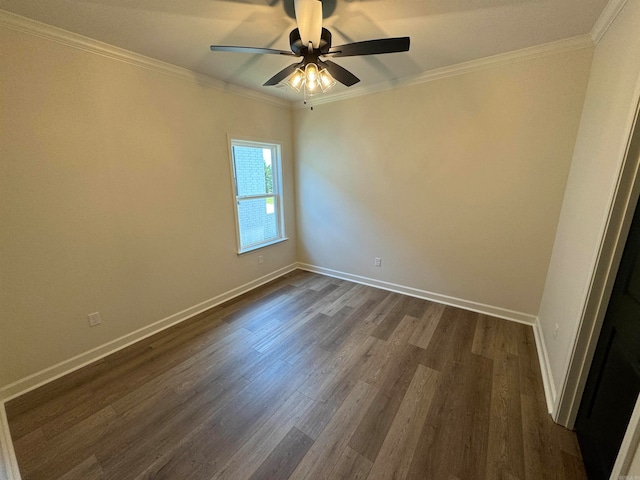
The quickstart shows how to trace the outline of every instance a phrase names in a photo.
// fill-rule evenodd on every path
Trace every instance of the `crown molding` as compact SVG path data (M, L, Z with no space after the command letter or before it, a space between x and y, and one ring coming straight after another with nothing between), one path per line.
M594 25L590 34L594 43L597 45L612 24L627 2L627 0L609 0L603 11Z
M578 36L440 68L435 69L413 76L401 78L331 95L325 95L309 99L306 105L299 100L291 101L225 82L202 74L133 52L0 9L0 25L18 31L53 41L65 45L177 78L280 107L301 109L311 106L320 105L428 82L436 80L490 68L594 46L599 41L625 5L627 0L610 0L594 26L590 34Z
M389 82L380 83L341 93L316 97L308 100L306 105L295 102L294 109L300 109L347 99L381 92L397 88L406 87L486 69L544 57L557 54L591 47L595 46L591 36L587 34L557 41L491 56L454 65L434 69L414 76L406 77Z
M0 9L0 25L20 32L35 36L101 56L133 65L201 85L273 105L289 109L292 105L290 101L221 81L211 77L149 57L133 52L81 35L77 34L25 17Z

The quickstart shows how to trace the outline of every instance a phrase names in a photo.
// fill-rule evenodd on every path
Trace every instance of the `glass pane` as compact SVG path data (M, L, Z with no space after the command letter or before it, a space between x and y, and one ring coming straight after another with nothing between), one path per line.
M233 151L237 191L237 196L244 196L270 194L274 192L273 185L272 151L267 148L240 146L233 146Z
M265 197L267 198L250 199L238 201L238 213L241 247L243 248L268 241L279 237L276 209L276 204L275 197Z

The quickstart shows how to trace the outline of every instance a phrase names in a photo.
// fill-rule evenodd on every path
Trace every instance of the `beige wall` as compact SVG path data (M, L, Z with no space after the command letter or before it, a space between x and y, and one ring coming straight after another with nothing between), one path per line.
M298 206L299 258L302 262L533 315L537 315L584 99L592 53L590 48L493 68L390 91L294 112ZM373 258L382 257L382 268L373 267Z
M596 47L582 117L546 283L539 314L539 321L548 353L556 391L561 392L566 379L573 350L605 229L630 132L631 123L637 106L637 89L640 70L640 60L637 54L640 49L640 2L634 1L627 4ZM552 338L555 323L560 327L557 339ZM591 317L587 322L589 331L594 321ZM610 260L603 259L603 264Z
M0 172L0 306L0 382L2 386L122 336L294 262L296 251L290 107L279 107L3 28L0 32L2 62L0 80L1 153ZM237 255L227 138L227 133L283 141L286 222L291 240L260 251L265 263L258 266L257 254ZM86 314L100 310L104 324L89 329Z

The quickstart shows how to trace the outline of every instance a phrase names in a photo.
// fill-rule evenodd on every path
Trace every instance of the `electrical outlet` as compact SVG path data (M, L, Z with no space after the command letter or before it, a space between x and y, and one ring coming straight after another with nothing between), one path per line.
M381 267L381 258L379 257L375 257L374 260L374 266L377 267Z
M95 312L87 315L88 322L90 327L93 327L98 325L102 323L101 317L99 312Z
M553 331L553 336L554 340L556 340L558 335L559 329L559 325L557 324L555 324L554 333Z
M262 255L259 255L258 258L258 262L259 264L263 264L264 263L264 259Z

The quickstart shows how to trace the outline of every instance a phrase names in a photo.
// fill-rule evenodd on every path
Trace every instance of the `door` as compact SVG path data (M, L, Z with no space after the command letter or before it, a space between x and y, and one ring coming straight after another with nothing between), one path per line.
M591 480L608 479L612 470L640 389L640 207L636 207L634 216L598 342L580 406L575 426L588 475Z

